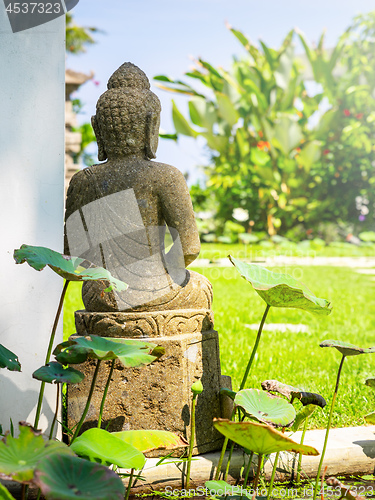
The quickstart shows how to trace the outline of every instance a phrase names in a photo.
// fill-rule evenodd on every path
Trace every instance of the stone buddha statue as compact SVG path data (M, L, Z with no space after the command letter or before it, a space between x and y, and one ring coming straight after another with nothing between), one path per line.
M105 162L90 167L76 173L71 180L67 195L65 225L65 253L84 258L109 270L113 276L129 284L125 292L104 292L109 283L103 281L85 282L82 289L83 301L87 312L117 312L174 310L179 309L210 309L212 300L212 290L208 279L185 268L199 256L200 242L189 192L184 178L179 170L169 165L153 161L157 149L161 107L159 99L150 90L150 84L144 72L131 63L124 63L108 80L108 90L99 98L92 122L98 145L98 159ZM167 232L172 243L168 249L165 242Z

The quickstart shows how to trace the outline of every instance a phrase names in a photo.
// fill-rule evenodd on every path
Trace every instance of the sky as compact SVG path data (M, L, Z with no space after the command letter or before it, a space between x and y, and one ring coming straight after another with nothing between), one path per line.
M161 128L168 132L174 132L171 116L171 99L175 98L182 110L186 110L186 100L157 88L152 80L154 76L163 74L173 78L184 79L182 75L192 67L192 58L200 57L214 65L229 69L234 55L246 55L243 47L226 27L226 22L248 36L253 43L262 39L267 45L277 48L290 29L297 27L304 32L310 43L315 43L326 28L326 47L332 47L356 14L369 12L375 9L374 0L165 0L81 0L72 12L76 23L83 26L95 26L104 32L94 35L98 43L88 47L86 53L67 57L67 67L80 72L95 73L94 79L84 84L76 94L84 104L84 113L79 116L80 123L88 122L95 111L96 101L105 90L108 78L123 63L129 61L140 67L149 77L153 90L160 98L162 105ZM172 141L160 140L156 160L173 165L189 175L189 184L203 176L200 166L208 162L207 152L203 142L181 137L177 144ZM296 51L300 50L296 39Z

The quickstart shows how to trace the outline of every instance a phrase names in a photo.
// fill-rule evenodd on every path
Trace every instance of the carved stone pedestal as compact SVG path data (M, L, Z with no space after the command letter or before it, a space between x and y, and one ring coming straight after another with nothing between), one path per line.
M165 348L165 353L159 360L146 367L130 369L123 367L120 362L116 362L103 415L103 429L108 425L109 431L117 431L133 429L156 429L172 431L186 438L190 437L190 428L191 386L197 379L201 379L204 389L197 401L196 416L196 441L194 450L195 454L220 449L223 439L212 425L213 418L222 416L219 393L221 382L218 335L213 328L212 310L172 310L165 311L130 313L90 313L82 310L75 313L78 334L83 335L93 334L107 337L138 338L142 340L148 340ZM91 360L77 367L88 376L80 384L69 386L68 393L68 426L72 428L79 418L85 403L96 361ZM94 395L83 429L96 426L103 391L108 375L111 362L102 362Z

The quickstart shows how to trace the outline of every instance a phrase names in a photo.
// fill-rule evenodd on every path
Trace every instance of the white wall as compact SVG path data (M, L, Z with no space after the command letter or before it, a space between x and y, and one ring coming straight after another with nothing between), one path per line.
M19 420L26 420L33 423L40 383L30 377L33 371L44 364L49 336L64 281L47 268L39 273L26 264L16 265L13 259L13 250L24 244L47 246L61 252L63 245L64 149L64 132L65 20L64 16L43 25L17 33L12 33L3 2L0 6L0 236L0 342L18 355L22 366L22 373L0 369L0 424L8 430L11 417L16 428ZM40 424L42 428L53 415L55 404L56 385L46 384L46 399ZM62 322L57 337L59 343L62 338Z

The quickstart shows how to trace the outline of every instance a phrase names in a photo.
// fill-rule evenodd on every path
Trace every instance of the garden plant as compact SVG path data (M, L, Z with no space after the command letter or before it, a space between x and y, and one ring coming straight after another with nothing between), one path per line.
M24 422L20 422L19 437L6 433L0 445L0 478L22 482L22 499L27 498L28 486L37 486L47 499L66 500L78 498L107 499L120 499L129 496L135 471L142 469L145 462L143 451L161 448L170 449L186 445L179 436L169 432L157 431L129 431L111 433L101 428L101 418L111 377L107 381L103 394L98 423L98 428L79 433L89 407L100 365L103 360L119 361L126 367L139 367L152 363L163 355L164 350L155 344L132 340L117 339L111 340L95 336L77 337L57 345L53 352L57 361L50 361L56 331L62 308L63 301L70 281L103 280L109 282L108 291L114 288L121 290L126 289L126 284L112 277L106 269L97 267L82 259L62 255L47 248L24 245L13 253L17 264L25 262L38 271L48 266L66 280L63 289L49 341L45 365L34 372L33 377L41 381L41 386L34 426ZM58 414L58 405L60 397L60 384L78 383L85 377L82 373L68 365L82 363L89 357L96 359L96 367L86 404L76 428L71 430L70 446L53 439L53 433ZM37 429L42 408L45 383L57 383L57 397L56 410L47 442ZM0 367L13 371L20 371L22 367L16 355L0 344ZM119 467L131 470L126 493L119 475L107 467L112 464L115 468ZM2 498L12 499L14 497L0 484L0 494Z
M178 436L166 431L124 431L111 433L101 428L102 416L111 376L109 376L103 393L97 428L91 428L80 434L95 386L96 378L102 361L110 360L112 370L116 359L126 367L142 366L154 362L162 356L163 350L155 344L133 340L109 339L95 336L83 337L76 336L56 346L53 351L56 361L50 360L58 320L64 295L59 305L47 352L46 364L32 375L43 383L57 384L57 405L48 440L44 440L35 426L21 422L19 438L8 432L0 444L0 477L14 480L23 484L22 497L27 498L28 485L37 486L46 499L67 500L78 498L129 498L132 485L140 476L145 463L144 453L157 449L174 449L186 446L186 442ZM317 407L324 408L326 403L322 396L275 380L264 380L261 384L262 390L246 387L257 351L262 352L261 337L267 315L271 307L297 308L325 316L332 312L328 300L318 298L304 285L288 274L274 273L259 266L230 257L232 264L267 304L257 334L238 392L223 390L223 394L233 399L234 406L232 420L216 419L214 425L226 438L214 481L206 481L206 487L219 496L221 491L232 487L225 481L229 467L229 458L223 480L219 480L225 450L229 440L243 448L248 457L243 485L248 484L253 458L257 454L257 463L252 485L254 498L260 481L263 467L270 454L275 453L272 473L267 492L267 499L272 498L275 475L280 453L285 451L295 454L297 465L290 470L290 477L301 481L301 455L318 455L318 450L304 443L307 420ZM24 246L14 252L17 263L26 262L39 271L47 265L66 279L63 291L65 295L69 280L104 279L109 282L109 287L125 287L126 285L113 279L105 269L95 267L81 260L64 256L45 248ZM80 420L74 429L67 430L70 437L69 446L52 438L57 417L61 383L79 383L84 375L71 366L85 362L89 358L96 359L96 366L86 404ZM315 484L314 499L318 493L321 473L342 366L346 356L375 352L375 348L364 349L344 342L327 340L321 343L321 347L335 347L342 355L328 420L325 440ZM202 383L198 381L192 385L191 431L188 455L185 488L189 488L191 463L195 429L195 400L203 390ZM22 369L17 355L0 345L0 367L15 371ZM289 434L298 430L302 425L304 429L300 443L295 442ZM0 492L4 498L11 499L10 493L1 485ZM126 491L120 476L129 478ZM119 475L114 472L118 469L125 469L128 473ZM39 397L38 407L40 415L43 398ZM372 379L368 379L367 385L374 385Z

